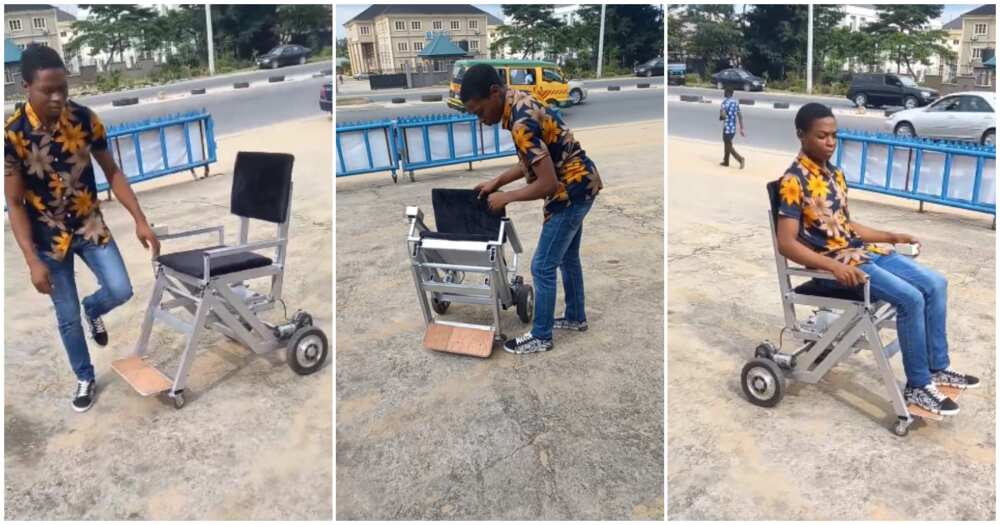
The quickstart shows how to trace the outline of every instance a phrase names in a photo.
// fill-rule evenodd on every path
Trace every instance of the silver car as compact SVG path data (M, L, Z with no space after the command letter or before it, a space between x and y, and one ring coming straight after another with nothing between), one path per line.
M995 145L996 123L996 94L989 92L960 92L947 95L927 106L897 112L888 117L884 128L898 136L917 136L936 139L970 141L986 145Z

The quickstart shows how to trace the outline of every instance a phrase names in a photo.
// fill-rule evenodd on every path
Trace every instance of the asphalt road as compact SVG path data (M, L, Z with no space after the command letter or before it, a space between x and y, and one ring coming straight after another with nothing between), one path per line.
M446 97L450 88L446 86L436 86L427 88L411 89L396 89L361 92L347 91L342 91L339 97L364 97L373 102L391 101L393 97L402 97L417 96L429 94L440 94ZM652 77L648 78L633 77L624 78L593 80L586 80L582 82L587 90L605 90L609 86L635 86L639 83L646 83L663 86L664 82L663 77Z
M735 91L734 96L738 99L751 99L756 101L769 103L778 102L787 102L793 104L801 104L805 102L820 102L832 108L854 108L854 104L843 97L835 97L815 95L811 96L764 92L753 92ZM668 86L668 95L698 95L722 98L722 90L710 88L679 86Z
M799 142L794 133L794 111L744 106L742 110L747 137L736 136L735 146L738 152L740 145L745 145L776 150L794 152L799 150ZM670 101L669 105L668 136L674 136L719 142L721 155L722 139L722 129L718 116L719 108L718 104L711 104ZM837 119L839 128L872 131L882 131L883 118L859 117L838 114Z
M664 93L662 89L644 89L613 92L594 90L583 104L561 110L564 118L571 127L577 128L633 122L664 118ZM340 123L441 114L457 114L457 112L448 108L445 102L395 106L387 104L353 108L349 106L338 107L336 111L336 121Z

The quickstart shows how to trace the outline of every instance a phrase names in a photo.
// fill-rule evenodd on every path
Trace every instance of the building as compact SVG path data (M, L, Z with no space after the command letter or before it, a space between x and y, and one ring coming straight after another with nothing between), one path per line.
M10 39L4 38L4 54L5 58L4 69L5 73L4 88L6 93L12 93L19 89L20 79L21 81L20 71L21 51Z
M61 46L65 49L67 44L72 40L75 35L72 24L78 20L75 16L60 9L56 8L57 24L57 30ZM79 73L81 63L79 56L66 57L64 54L63 58L68 71L72 74Z
M865 4L846 4L840 7L844 15L838 26L854 31L864 31L866 26L879 21L879 16L875 5ZM873 71L892 72L903 74L908 74L904 64L898 64L894 61L886 59L883 63L873 67L857 64L844 64L844 71L865 72ZM942 66L940 57L932 57L929 64L916 63L910 64L916 81L920 82L926 75L938 72ZM932 30L943 29L939 22L931 21L925 29Z
M976 86L988 87L993 84L987 80L989 76L988 69L984 67L984 63L995 54L996 44L996 4L986 4L961 15L962 27L958 57L958 76L976 76Z
M61 57L64 56L62 42L59 36L59 26L58 11L54 6L44 4L30 5L22 5L4 4L5 26L4 37L10 40L18 49L23 50L30 44L40 44L55 49Z
M958 17L942 26L942 29L948 32L946 45L955 56L950 59L939 58L938 63L939 65L937 73L945 83L953 82L958 75L958 59L961 49L962 29L962 18Z
M405 63L414 68L427 64L420 53L435 35L444 34L454 44L469 54L469 58L489 58L491 23L499 25L495 17L472 5L444 4L435 5L416 4L372 5L344 24L348 34L348 56L354 74L401 71Z

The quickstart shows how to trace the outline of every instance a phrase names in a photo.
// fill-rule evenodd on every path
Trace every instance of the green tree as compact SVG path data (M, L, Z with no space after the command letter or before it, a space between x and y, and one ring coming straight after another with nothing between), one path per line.
M764 74L771 79L785 79L792 75L800 78L806 74L808 35L808 5L765 5L753 5L745 17L746 67L756 74ZM824 70L823 63L828 49L834 42L829 36L845 14L839 5L814 5L813 42L814 73Z
M940 56L946 59L954 59L954 54L946 45L947 31L927 29L930 21L941 16L944 6L940 5L876 5L878 20L863 29L876 36L884 42L883 50L887 58L896 64L897 72L901 72L903 65L910 76L914 75L912 66L918 62L928 66L932 57Z
M676 4L668 4L668 11L667 29L668 33L668 51L671 55L680 56L684 56L686 52L685 38L683 33L685 18L683 10L683 6Z
M136 5L87 5L78 6L89 11L88 18L73 22L72 27L76 35L66 46L65 51L68 56L74 56L80 53L81 48L85 46L96 52L104 52L108 54L108 59L105 63L105 67L113 62L116 54L120 61L124 61L124 50L135 46L146 51L156 44L156 24L157 14L153 9Z
M744 55L743 42L743 28L733 6L724 4L714 4L702 5L695 4L685 6L683 13L677 14L679 31L685 43L684 50L689 54L703 59L710 71L731 64L738 64Z
M329 46L331 38L332 24L332 6L328 4L324 5L314 4L301 4L299 5L281 5L277 7L277 30L283 43L297 42L302 43L316 50Z
M510 17L512 23L499 26L497 30L498 37L491 45L491 50L495 54L499 54L502 49L507 46L513 54L519 54L524 58L542 51L553 42L554 33L563 27L561 20L554 17L554 5L526 4L505 4L502 9L505 16Z

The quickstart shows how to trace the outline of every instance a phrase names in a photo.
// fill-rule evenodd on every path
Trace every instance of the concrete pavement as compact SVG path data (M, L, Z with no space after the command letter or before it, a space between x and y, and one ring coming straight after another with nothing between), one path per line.
M809 101L820 102L832 108L847 109L854 109L854 104L845 97L824 95L809 95L802 93L789 93L768 91L758 92L735 91L735 97L739 99L746 99L755 100L758 104L762 103L771 104L775 102L783 102L800 105ZM676 96L683 95L699 95L711 98L721 98L724 91L716 88L670 85L667 94Z
M887 430L894 417L870 352L863 351L835 367L819 385L791 384L782 402L773 409L758 408L744 399L739 382L740 371L761 339L777 340L783 321L767 217L766 182L778 178L792 161L791 154L741 148L748 161L746 170L718 166L722 145L669 136L668 197L668 518L675 520L991 520L995 519L996 340L995 335L995 238L988 215L929 206L927 213L918 213L911 202L852 189L850 195L852 218L873 227L914 234L924 242L920 262L943 273L948 278L950 351L953 367L981 377L984 386L961 395L961 413L940 423L920 423L902 440ZM903 378L900 358L892 359L897 377Z
M337 505L337 519L576 520L663 519L663 271L663 149L663 122L659 121L572 131L600 169L606 187L587 219L582 249L590 329L585 333L556 333L555 349L540 355L514 356L497 349L488 360L431 352L420 347L424 329L403 244L406 235L405 206L418 204L434 224L429 194L434 187L469 188L513 164L511 158L478 163L470 173L463 165L417 172L417 182L393 184L387 172L337 179ZM518 266L530 283L529 263L541 225L540 203L518 203L507 208L526 250ZM446 317L473 322L487 322L488 308L454 304ZM504 333L513 336L528 330L510 310L501 315Z
M259 357L213 332L204 336L190 374L186 406L179 411L155 398L142 398L110 369L110 361L127 355L137 338L153 283L148 255L136 241L130 216L116 201L101 206L121 251L135 291L133 299L104 318L112 340L107 348L91 347L99 388L97 404L86 414L74 413L69 404L76 384L57 332L52 304L32 289L24 262L9 230L5 231L5 520L332 520L332 368L303 377L290 370L281 351ZM233 164L237 151L283 151L296 155L288 259L283 295L290 313L299 307L310 312L332 341L332 269L328 261L332 237L330 120L323 117L269 127L219 139L220 161L211 167L211 177L193 182L187 172L134 186L149 221L178 231L222 223L232 243L239 223L227 211ZM153 331L152 359L169 371L177 364L182 348L181 333L159 326ZM91 273L77 260L79 290L83 296L97 289ZM193 248L206 239L164 241L164 251ZM251 225L251 241L273 234L273 226L257 222ZM281 308L264 315L271 322L282 319Z

